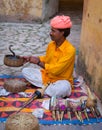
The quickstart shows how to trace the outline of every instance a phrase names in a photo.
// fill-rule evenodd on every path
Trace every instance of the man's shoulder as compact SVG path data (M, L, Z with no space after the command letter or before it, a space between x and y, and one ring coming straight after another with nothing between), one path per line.
M54 41L50 41L48 45L48 46L52 46L56 44L55 43Z
M71 49L71 50L76 51L76 49L74 45L70 42L67 40L66 41L66 48Z

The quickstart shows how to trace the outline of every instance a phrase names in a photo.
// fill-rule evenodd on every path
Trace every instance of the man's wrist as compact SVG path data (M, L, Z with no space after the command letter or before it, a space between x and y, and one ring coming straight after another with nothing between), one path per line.
M38 66L40 63L40 59L37 63Z

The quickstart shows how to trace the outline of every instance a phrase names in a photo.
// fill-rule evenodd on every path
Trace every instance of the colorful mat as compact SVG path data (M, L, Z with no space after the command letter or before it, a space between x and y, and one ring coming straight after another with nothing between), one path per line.
M82 116L84 120L82 121L84 122L82 122L78 120L73 112L71 112L72 119L71 122L68 118L67 114L65 112L64 117L62 121L55 120L57 121L53 120L51 111L44 108L42 106L43 101L45 101L51 98L45 96L43 99L37 99L35 100L31 103L25 108L21 111L23 112L27 112L30 113L34 112L37 108L40 108L44 110L44 114L42 118L37 118L39 119L39 123L44 125L67 124L87 124L98 123L102 122L102 118L101 117L95 118L93 114L92 116L92 113L88 112L89 120L87 120L83 112L82 115ZM19 94L12 94L12 93L7 96L1 96L0 99L0 120L1 122L5 122L9 116L19 110L25 102L29 99L34 92L35 91L34 87L30 86L28 87L27 88L25 92L29 95L29 98L27 97L25 97ZM78 88L75 88L72 92L71 96L68 98L72 99L76 99L77 100L78 98L87 96L80 87L76 87ZM0 78L0 87L2 87L4 83L5 80L14 78L19 78L17 79L23 80L23 78L22 76L18 76L18 77L17 76L5 75L1 75ZM74 83L77 84L76 79Z

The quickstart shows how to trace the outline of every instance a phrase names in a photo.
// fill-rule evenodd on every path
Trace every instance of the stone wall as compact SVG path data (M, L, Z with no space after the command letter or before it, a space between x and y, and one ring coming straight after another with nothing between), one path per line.
M58 14L59 0L43 0L43 8L42 15L42 19L47 19L54 16L54 14L55 16L57 12Z
M56 0L50 0L52 1L48 0L0 0L0 21L5 21L18 22L16 21L32 22L36 20L43 20L47 18L47 19L51 16L55 14L58 10L58 0L54 1Z
M87 82L91 88L91 89L95 91L96 93L101 99L102 101L102 9L101 4L102 6L102 0L84 0L84 9L83 16L82 27L81 38L80 47L80 51L78 59L77 70L80 73L78 74L82 74Z

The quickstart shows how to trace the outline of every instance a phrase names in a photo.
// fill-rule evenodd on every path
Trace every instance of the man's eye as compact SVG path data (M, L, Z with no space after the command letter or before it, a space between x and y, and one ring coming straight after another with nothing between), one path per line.
M52 32L55 32L55 30L52 30Z

